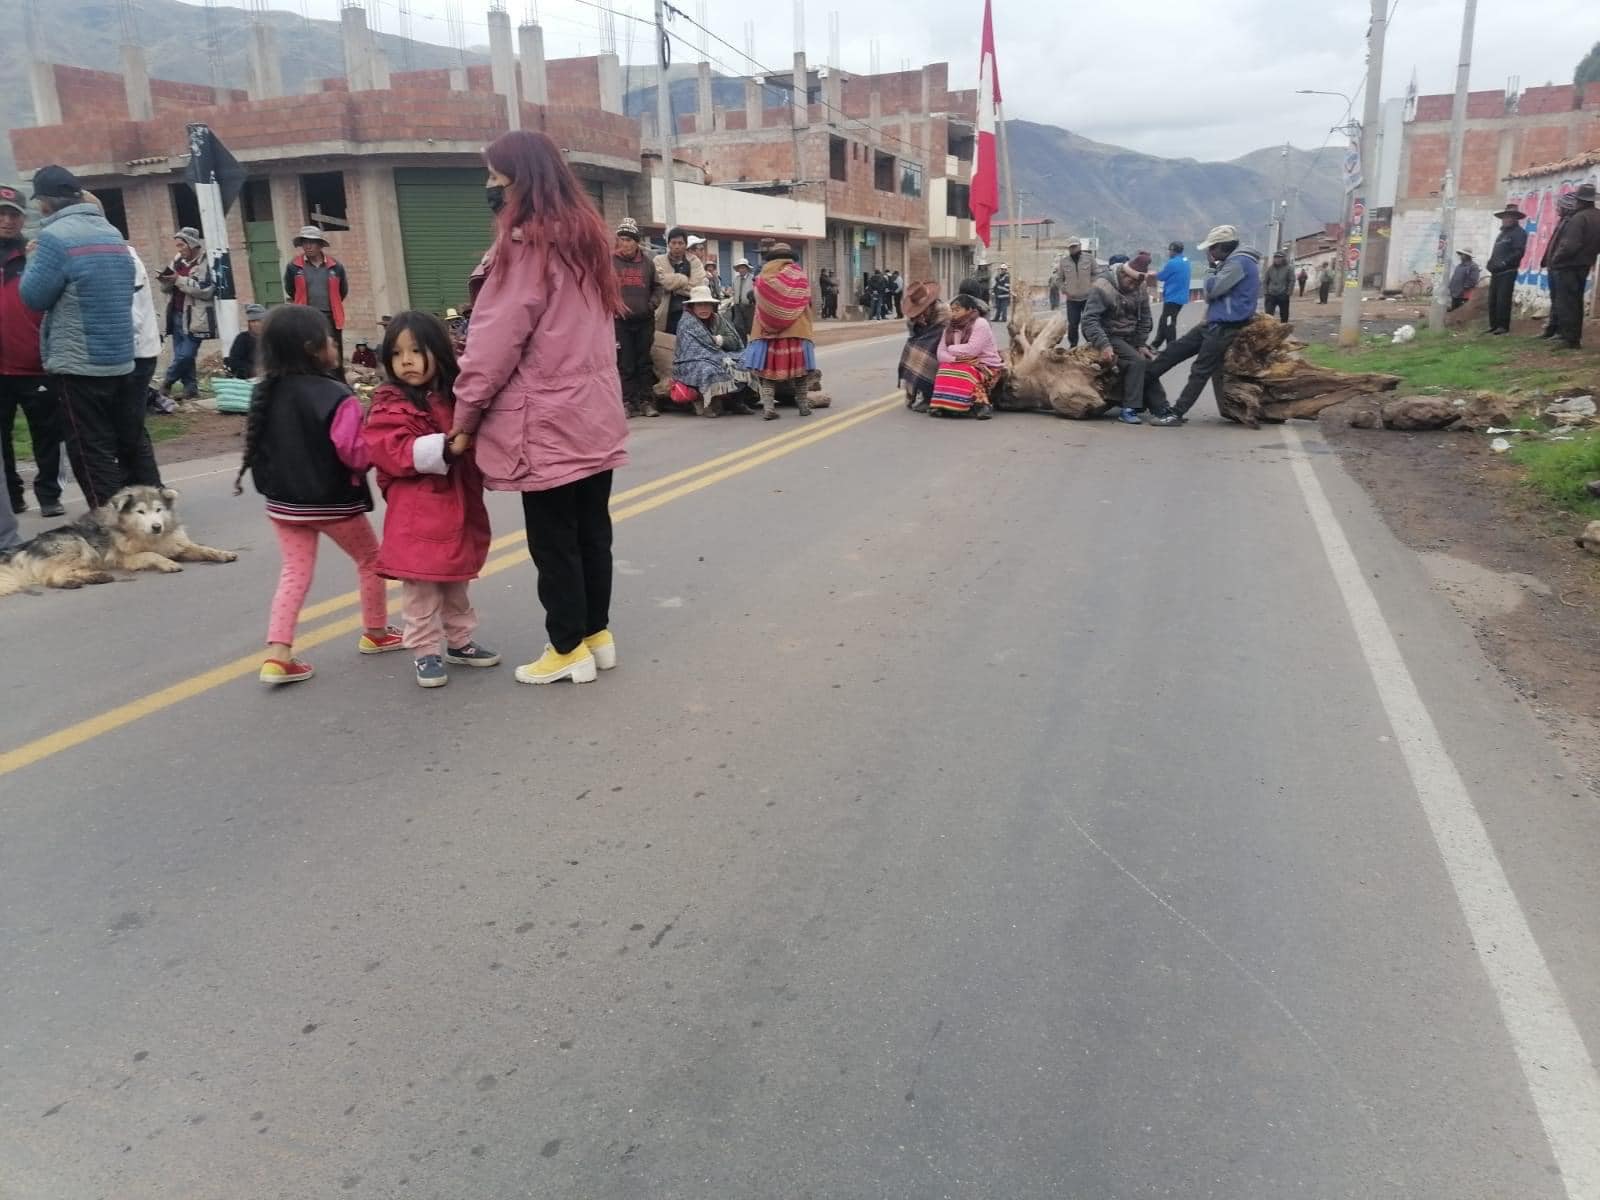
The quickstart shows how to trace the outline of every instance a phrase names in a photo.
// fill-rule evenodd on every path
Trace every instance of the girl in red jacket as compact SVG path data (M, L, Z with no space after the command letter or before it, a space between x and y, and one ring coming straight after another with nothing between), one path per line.
M365 424L365 440L387 503L377 573L402 582L403 645L414 654L417 684L429 688L448 684L445 663L474 667L494 667L500 656L473 641L478 622L468 596L468 582L479 574L486 560L491 536L481 473L470 455L453 455L446 441L455 414L452 393L458 366L448 330L438 317L410 310L394 317L389 323L380 354L388 381L375 392Z

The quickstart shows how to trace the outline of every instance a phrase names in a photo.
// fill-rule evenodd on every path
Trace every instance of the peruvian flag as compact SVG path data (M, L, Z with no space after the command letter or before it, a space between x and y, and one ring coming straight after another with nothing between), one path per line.
M1001 97L995 58L995 47L990 0L985 0L977 107L977 134L976 157L969 193L969 209L975 223L977 236L986 248L991 244L991 219L999 208L998 164L996 142L997 111Z

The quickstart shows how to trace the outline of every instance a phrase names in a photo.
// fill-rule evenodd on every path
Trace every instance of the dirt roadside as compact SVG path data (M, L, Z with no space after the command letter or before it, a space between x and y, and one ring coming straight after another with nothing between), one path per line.
M1318 424L1349 473L1363 485L1395 535L1417 552L1435 584L1472 628L1481 647L1520 699L1536 713L1582 769L1591 794L1600 795L1600 562L1573 544L1586 518L1556 510L1524 484L1521 469L1490 449L1486 435L1447 431L1410 433L1352 428L1349 423L1359 401L1324 410ZM1367 334L1385 332L1405 322L1425 326L1426 312L1411 304L1366 305L1363 324ZM1295 321L1300 338L1312 342L1335 338L1338 315L1317 313ZM1518 322L1514 336L1537 332L1541 321Z

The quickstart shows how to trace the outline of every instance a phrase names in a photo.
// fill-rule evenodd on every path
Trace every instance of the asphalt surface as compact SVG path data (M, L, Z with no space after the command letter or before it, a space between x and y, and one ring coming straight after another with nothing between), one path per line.
M0 765L0 1196L8 1200L382 1197L997 1198L1594 1197L1582 1143L1589 1058L1561 1029L1600 1045L1600 809L1317 436L1223 426L1207 401L1182 431L1005 414L987 424L933 421L875 401L892 390L897 343L872 341L822 353L834 408L811 418L638 421L620 493L753 446L748 454L618 504L616 629L622 665L592 685L525 688L510 676L544 641L531 566L518 557L516 504L492 498L500 567L475 586L482 635L508 662L422 692L404 655L360 658L347 631L305 651L320 673L310 684L269 692L250 677L278 560L257 498L229 496L230 463L171 466L195 538L242 551L239 563L0 602L7 688ZM1394 706L1394 663L1373 665L1377 636L1390 637L1511 892L1448 830ZM335 601L355 586L347 560L326 546L313 601ZM1338 573L1306 487L1317 487L1355 558ZM1554 999L1494 955L1529 950L1554 982ZM1580 1053L1563 1063L1536 1062L1529 1027ZM303 632L351 619L348 603L306 621Z

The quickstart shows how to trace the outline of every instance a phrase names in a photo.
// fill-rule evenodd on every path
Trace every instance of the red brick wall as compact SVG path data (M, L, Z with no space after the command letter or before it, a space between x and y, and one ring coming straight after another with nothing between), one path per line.
M150 83L153 111L157 114L170 113L187 114L199 107L210 107L216 104L217 96L210 86L176 82L168 80L152 79ZM248 92L238 89L221 89L221 98L226 103L241 103L248 100Z
M1444 133L1412 134L1408 139L1409 159L1404 190L1404 196L1415 198L1425 197L1438 191L1448 160L1448 135Z
M128 114L123 80L120 74L54 64L53 71L64 122L69 123L82 120L127 118Z
M600 108L601 98L599 60L592 57L547 60L546 66L549 96L559 97L564 105Z
M392 87L398 90L437 91L450 91L450 73L448 69L435 69L391 73L390 80Z
M1506 115L1506 99L1504 90L1494 90L1490 91L1468 92L1467 115L1471 119L1492 118Z
M1417 123L1449 121L1453 103L1453 96L1448 94L1440 95L1422 95L1417 98L1415 117Z
M1518 132L1514 145L1511 166L1512 171L1521 170L1559 160L1567 156L1568 130L1564 125L1530 127Z
M1585 111L1600 109L1600 82L1590 82L1585 88L1582 106Z
M842 80L842 97L841 106L848 117L865 118L871 113L871 93L876 91L880 98L880 112L885 113L922 111L922 74L921 70L847 77Z
M1522 93L1517 111L1524 115L1539 115L1571 111L1575 106L1575 94L1573 86L1569 84L1528 88Z
M544 130L564 149L572 149L624 159L636 164L640 154L640 128L638 122L621 114L609 113L593 108L554 104L541 107L523 104L523 127Z
M1458 193L1462 195L1481 195L1498 194L1500 190L1499 149L1502 131L1498 129L1469 130L1465 134L1463 149L1461 178L1458 185Z

